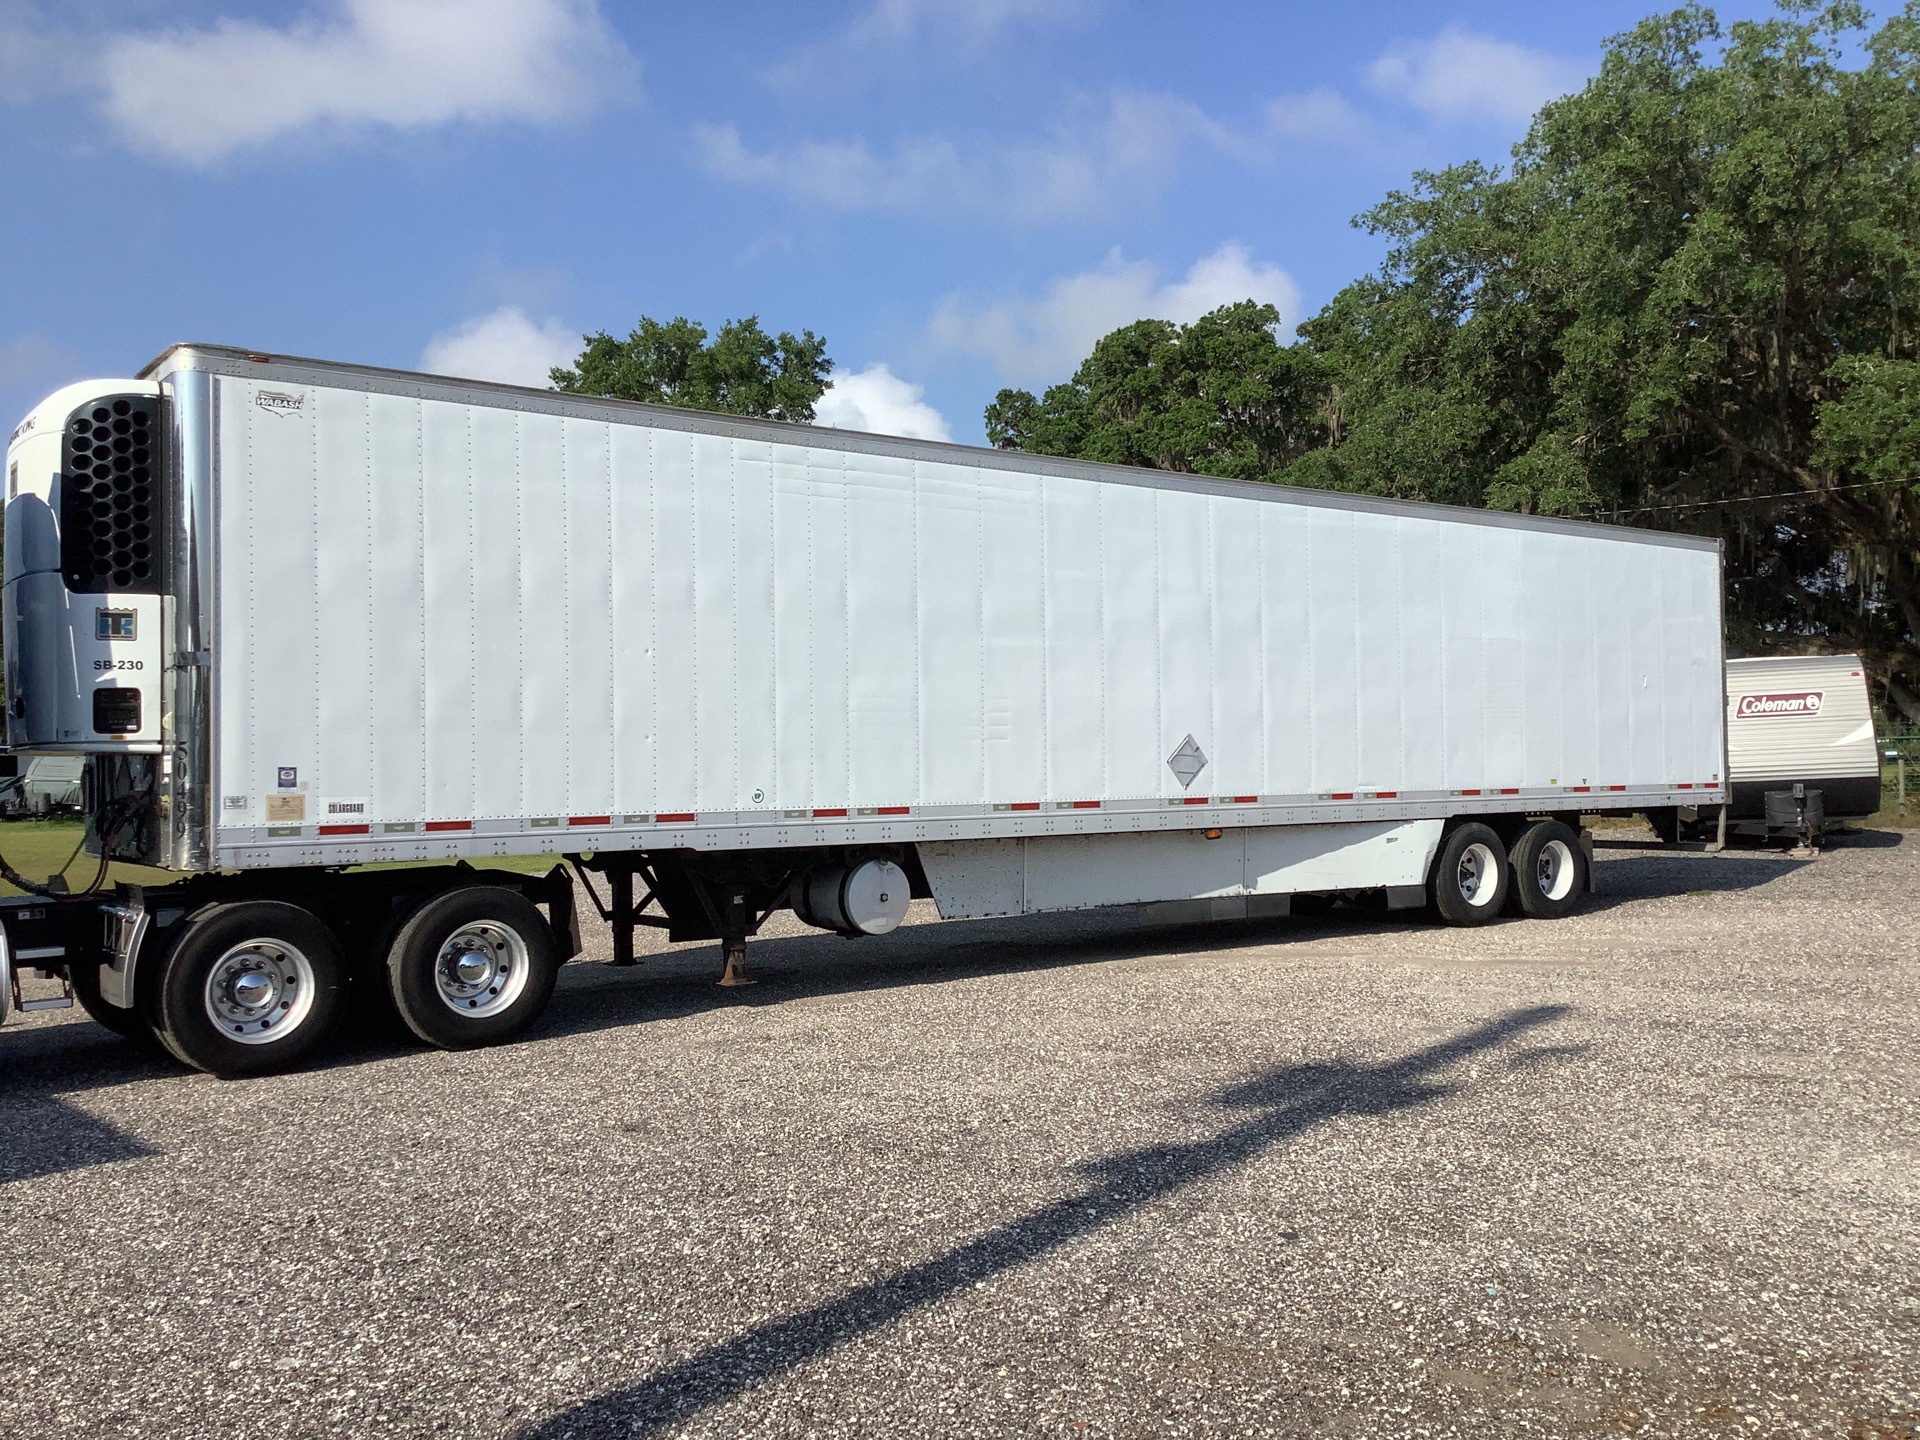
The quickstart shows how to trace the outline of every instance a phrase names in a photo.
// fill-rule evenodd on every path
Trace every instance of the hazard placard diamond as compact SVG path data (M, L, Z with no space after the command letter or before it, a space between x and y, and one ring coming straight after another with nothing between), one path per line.
M1189 788L1209 762L1192 735L1188 734L1167 760L1168 766L1183 788Z

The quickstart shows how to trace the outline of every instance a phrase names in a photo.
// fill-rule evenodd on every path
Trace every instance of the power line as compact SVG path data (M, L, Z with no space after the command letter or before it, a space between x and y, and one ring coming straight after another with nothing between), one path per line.
M1825 487L1819 491L1811 492L1804 490L1774 492L1758 495L1647 506L1611 511L1611 518L1617 520L1625 516L1700 508L1724 507L1786 499L1798 500L1804 502L1817 500L1828 494L1867 488L1920 485L1920 480L1910 478L1852 483Z

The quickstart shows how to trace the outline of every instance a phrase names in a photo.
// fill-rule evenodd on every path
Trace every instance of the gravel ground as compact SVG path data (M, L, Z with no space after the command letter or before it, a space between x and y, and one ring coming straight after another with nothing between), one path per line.
M1146 929L1125 913L912 927L878 942L796 935L755 942L756 988L717 991L713 946L664 950L637 971L570 965L546 1019L523 1044L455 1055L362 1038L306 1074L233 1084L181 1072L70 1016L39 1016L0 1037L0 1434L30 1437L808 1435L1806 1435L1895 1440L1920 1430L1919 835L1866 832L1809 863L1765 855L1607 854L1589 914L1457 932L1371 915Z

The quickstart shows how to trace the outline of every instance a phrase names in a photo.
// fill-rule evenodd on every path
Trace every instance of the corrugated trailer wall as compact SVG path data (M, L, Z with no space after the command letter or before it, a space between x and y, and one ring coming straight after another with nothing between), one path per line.
M645 421L628 423L270 378L217 379L215 781L223 847L317 834L325 821L503 835L537 826L644 826L863 811L915 814L1212 797L1273 803L1520 788L1701 785L1722 779L1718 552L1665 537L1503 523L1167 477L1101 480L891 454L794 430L792 444ZM1167 761L1190 734L1209 761L1189 791Z

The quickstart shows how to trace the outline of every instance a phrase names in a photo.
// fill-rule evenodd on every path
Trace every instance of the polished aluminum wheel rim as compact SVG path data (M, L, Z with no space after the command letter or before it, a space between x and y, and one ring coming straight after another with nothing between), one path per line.
M513 928L492 921L478 920L465 923L444 941L435 957L434 974L437 993L446 1007L463 1016L484 1017L511 1006L524 990L530 968L526 943Z
M283 940L257 937L230 948L217 959L208 975L204 991L204 1007L209 1020L227 1038L246 1045L270 1044L297 1030L313 1008L317 989L313 965L305 953Z
M1464 849L1458 862L1456 880L1461 897L1471 906L1479 908L1491 903L1499 884L1499 861L1491 847L1482 842L1474 842Z
M1541 847L1535 866L1536 885L1541 895L1548 900L1557 901L1564 899L1573 889L1575 867L1571 849L1564 841L1556 839L1549 841Z

